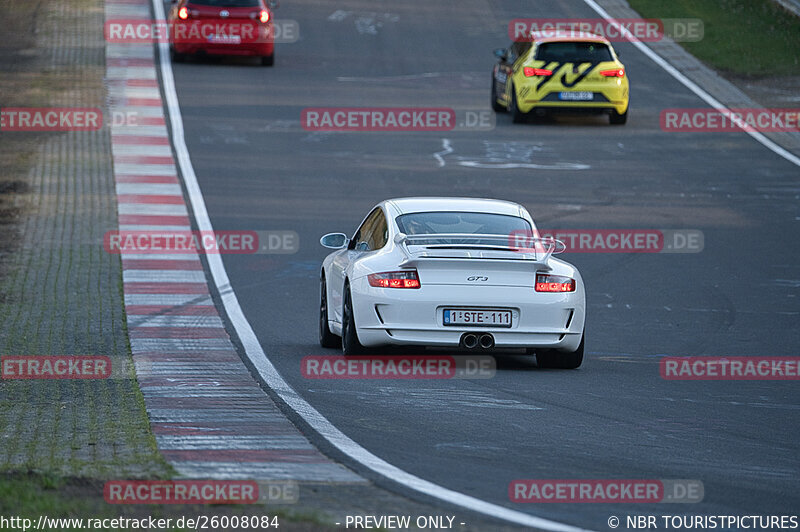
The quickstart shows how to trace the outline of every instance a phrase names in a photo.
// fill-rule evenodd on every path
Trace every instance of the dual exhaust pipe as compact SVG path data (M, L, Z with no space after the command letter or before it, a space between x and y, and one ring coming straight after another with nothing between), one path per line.
M479 334L475 333L465 333L461 339L461 345L465 348L470 350L479 347L485 349L489 349L495 346L495 342L493 336L488 333Z

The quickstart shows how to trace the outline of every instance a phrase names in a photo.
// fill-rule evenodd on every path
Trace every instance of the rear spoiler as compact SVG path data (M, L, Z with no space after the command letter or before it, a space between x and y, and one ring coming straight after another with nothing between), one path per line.
M530 261L531 265L546 270L550 270L549 260L552 255L561 253L566 250L566 246L563 242L552 237L537 238L525 237L524 246L517 245L513 236L506 235L464 234L425 234L407 235L399 232L394 239L395 243L406 257L400 266L409 266L417 264L421 260L428 261L481 259L502 262L509 262ZM514 258L504 257L483 257L479 256L455 257L432 256L431 250L459 250L480 252L485 251L511 252L518 254ZM425 249L412 252L408 246L419 246Z

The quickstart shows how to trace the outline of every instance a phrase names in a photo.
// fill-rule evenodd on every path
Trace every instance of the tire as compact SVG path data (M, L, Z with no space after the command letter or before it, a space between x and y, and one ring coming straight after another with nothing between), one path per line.
M540 350L536 352L537 365L541 368L568 369L576 369L581 366L584 356L585 332L584 333L579 346L577 350L571 353L563 353L553 350Z
M186 58L186 54L176 52L174 48L170 46L170 57L172 62L176 63L180 63L184 62Z
M525 120L527 115L519 110L517 104L516 92L512 84L511 89L511 102L509 107L509 111L511 114L513 123L523 123Z
M499 113L503 113L508 110L503 106L497 102L497 96L496 85L494 77L494 73L492 74L491 95L491 107L494 112Z
M627 108L624 113L620 114L614 109L612 109L609 118L609 123L612 125L623 125L627 122L628 110Z
M345 286L345 290L342 329L342 351L345 356L353 356L365 354L365 349L358 339L352 305L351 294L349 286Z
M337 348L341 347L341 338L335 335L330 331L328 322L327 301L327 294L325 277L323 273L320 283L321 292L320 299L319 335L319 342L322 348Z
M275 54L273 50L273 52L271 55L267 56L262 56L261 59L261 65L264 66L270 67L274 65L275 58Z

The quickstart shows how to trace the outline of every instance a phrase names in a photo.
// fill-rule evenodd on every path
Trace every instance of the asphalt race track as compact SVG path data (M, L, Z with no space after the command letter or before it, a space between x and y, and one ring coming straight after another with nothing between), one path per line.
M742 133L667 133L658 126L662 108L706 106L702 101L629 43L615 43L631 81L631 109L627 126L611 127L603 117L571 118L518 125L500 114L492 131L325 133L302 130L300 112L309 107L449 107L488 112L492 49L508 45L507 23L518 17L598 17L582 0L342 1L285 0L276 17L298 21L301 40L277 46L276 67L265 69L246 59L194 60L173 66L189 151L214 227L219 230L293 230L300 235L300 251L291 255L224 255L224 263L244 311L274 366L301 395L350 438L395 466L444 487L523 512L590 529L607 530L607 517L634 514L787 514L800 508L800 392L795 381L669 381L659 377L659 359L665 355L799 355L800 226L798 168ZM352 233L370 207L384 198L413 195L493 197L524 203L541 227L589 229L698 229L704 233L704 249L698 253L623 254L581 253L564 257L580 268L587 287L587 359L578 371L539 370L532 358L499 356L496 378L484 380L306 380L299 371L303 356L338 353L317 346L318 268L327 251L317 243L322 234L334 231ZM705 499L700 504L516 504L508 499L509 482L518 479L697 479L704 483Z

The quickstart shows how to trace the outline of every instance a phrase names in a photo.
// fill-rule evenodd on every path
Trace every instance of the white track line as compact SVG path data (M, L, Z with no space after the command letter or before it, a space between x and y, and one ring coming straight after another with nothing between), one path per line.
M606 20L610 22L639 50L678 81L711 106L730 118L734 124L757 141L775 153L796 165L800 167L800 158L780 146L761 133L751 129L740 119L734 116L731 110L696 84L643 43L634 39L632 34L621 25L593 0L584 0L584 2Z
M413 490L465 509L516 524L556 532L579 532L585 530L573 526L542 518L494 504L448 489L408 473L377 457L348 437L338 429L298 394L282 377L267 357L244 313L232 288L220 254L207 254L207 259L214 282L220 294L223 306L245 350L245 354L269 387L279 395L281 399L332 445L363 466L395 482ZM213 231L202 194L186 146L181 113L175 87L167 43L159 43L160 65L164 93L172 130L172 141L199 231ZM152 0L156 21L164 21L162 0Z

